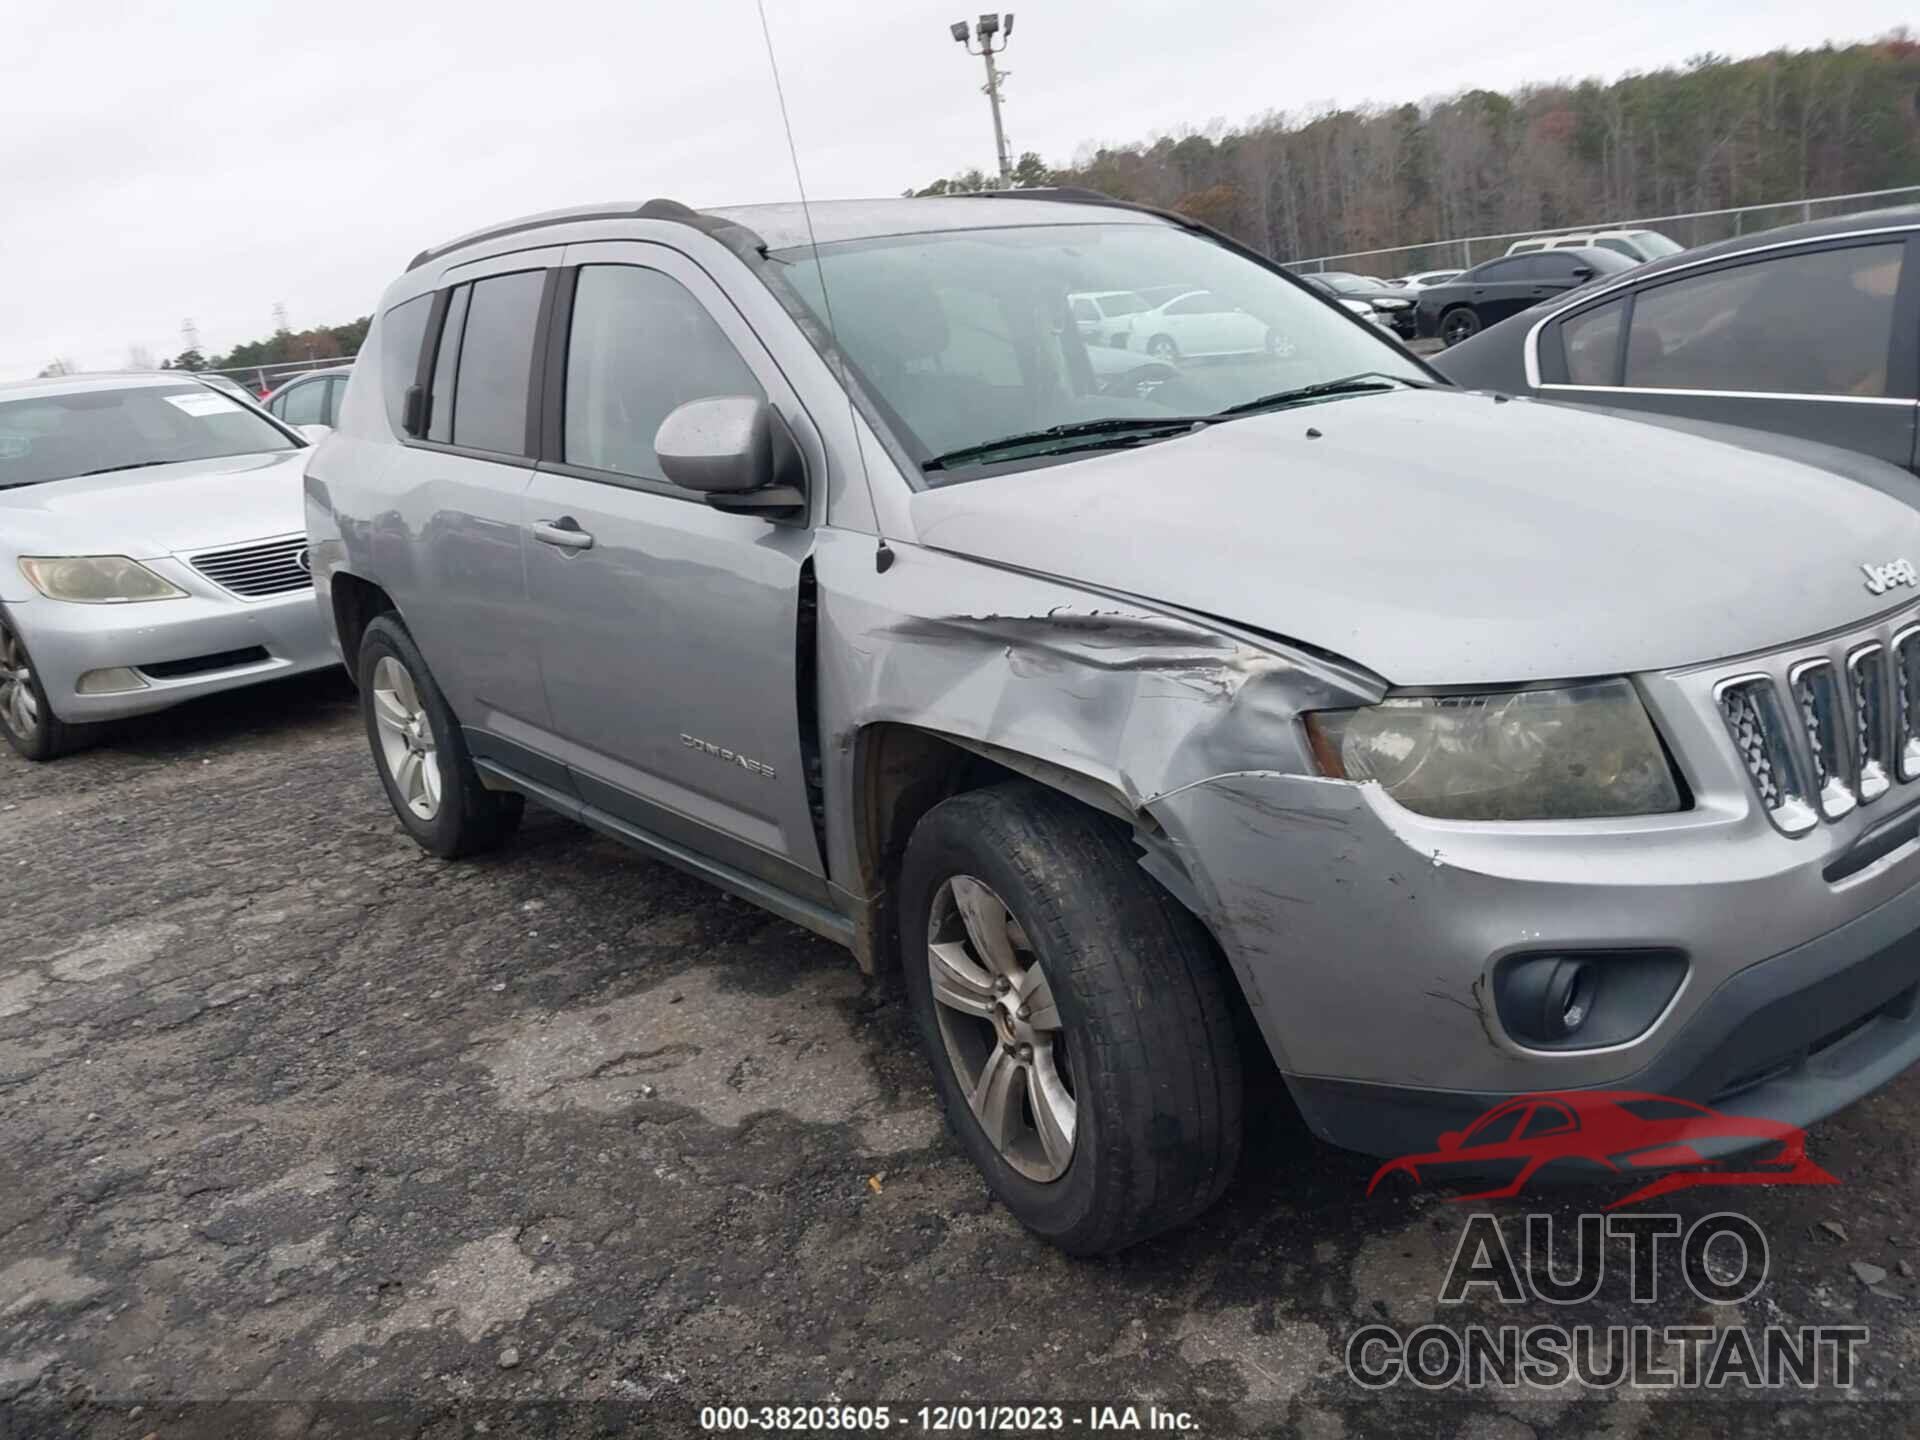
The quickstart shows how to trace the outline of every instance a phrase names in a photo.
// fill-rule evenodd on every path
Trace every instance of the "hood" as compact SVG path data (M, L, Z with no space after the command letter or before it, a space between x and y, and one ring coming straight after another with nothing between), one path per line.
M920 544L1192 610L1337 653L1402 686L1500 683L1663 670L1784 645L1920 599L1911 588L1873 596L1860 566L1920 557L1920 513L1824 469L1682 433L1556 406L1444 389L1359 396L1219 425L1163 443L916 493L911 508Z
M15 553L116 554L143 559L304 531L302 476L307 449L176 463L0 490L0 545Z

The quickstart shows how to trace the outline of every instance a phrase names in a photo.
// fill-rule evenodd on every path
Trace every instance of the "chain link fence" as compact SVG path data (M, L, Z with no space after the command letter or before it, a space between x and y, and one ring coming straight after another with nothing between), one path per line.
M1353 270L1387 277L1433 270L1465 268L1504 253L1512 241L1587 231L1654 228L1687 248L1788 224L1920 201L1920 185L1756 205L1625 219L1609 219L1560 227L1461 237L1423 243L1341 253L1285 262L1288 268L1307 273Z

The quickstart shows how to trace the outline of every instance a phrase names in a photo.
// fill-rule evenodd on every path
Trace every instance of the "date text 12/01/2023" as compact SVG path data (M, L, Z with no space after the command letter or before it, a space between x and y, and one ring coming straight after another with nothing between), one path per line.
M767 1433L829 1430L845 1434L880 1434L895 1430L931 1433L1002 1431L1020 1434L1049 1431L1194 1433L1199 1423L1190 1412L1153 1405L1005 1405L969 1404L904 1407L886 1405L706 1406L699 1411L701 1429L718 1433Z

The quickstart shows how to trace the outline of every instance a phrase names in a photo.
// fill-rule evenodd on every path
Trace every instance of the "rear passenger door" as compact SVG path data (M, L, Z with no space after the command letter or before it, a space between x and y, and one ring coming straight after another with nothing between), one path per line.
M526 758L550 751L549 718L528 609L522 550L522 507L533 472L532 448L535 340L548 284L562 251L553 247L494 258L453 269L435 298L415 379L424 400L419 432L397 454L396 513L378 517L377 525L396 528L401 538L384 570L407 624L464 728L476 732L475 753L498 754L480 735L497 736L531 778L565 781L558 763Z
M1812 245L1656 278L1603 304L1569 311L1540 332L1541 394L1743 426L1839 446L1910 468L1916 466L1917 381L1920 377L1920 238L1884 235Z
M709 396L747 394L769 398L801 439L803 453L818 453L810 422L772 359L717 285L700 268L669 247L641 242L602 242L568 247L548 348L548 430L525 508L527 577L553 725L577 792L588 804L635 828L812 901L827 895L802 742L800 665L814 660L802 627L801 574L812 544L811 526L720 512L665 480L651 444L660 422L681 403Z

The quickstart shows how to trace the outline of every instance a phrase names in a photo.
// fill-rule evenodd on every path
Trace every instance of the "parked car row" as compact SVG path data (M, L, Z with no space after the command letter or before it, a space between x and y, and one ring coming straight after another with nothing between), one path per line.
M1439 338L1448 346L1455 345L1507 317L1604 276L1623 274L1639 263L1608 249L1588 247L1555 249L1492 259L1466 271L1451 281L1422 288L1416 296L1413 330L1422 338Z
M1904 472L1808 447L1796 456L1457 386L1386 335L1382 309L1223 244L1182 216L1029 189L975 196L697 210L669 201L520 218L423 250L387 289L322 440L189 381L43 382L0 390L0 723L23 754L41 731L166 683L177 652L205 685L257 678L225 663L250 645L290 670L314 632L357 680L371 769L407 836L443 858L502 845L531 799L847 946L868 971L896 968L952 1128L1012 1215L1069 1252L1108 1252L1195 1217L1224 1191L1241 1151L1242 1046L1265 1047L1316 1135L1378 1157L1431 1157L1499 1100L1573 1088L1631 1092L1808 1125L1920 1060L1920 856L1911 842L1920 808L1920 511ZM1502 258L1580 288L1515 326L1543 380L1588 389L1750 346L1739 306L1701 291L1666 304L1660 274L1604 247L1574 246ZM1908 230L1866 226L1798 258L1832 270L1777 289L1834 309L1820 324L1875 335L1872 306L1893 295L1882 353L1772 362L1913 423L1916 298ZM1728 1124L1634 1170L1737 1165L1765 1127ZM1473 271L1410 296L1420 317L1519 299ZM1667 281L1763 289L1706 253L1668 260ZM1642 303L1658 345L1632 352ZM176 502L204 474L226 490Z

